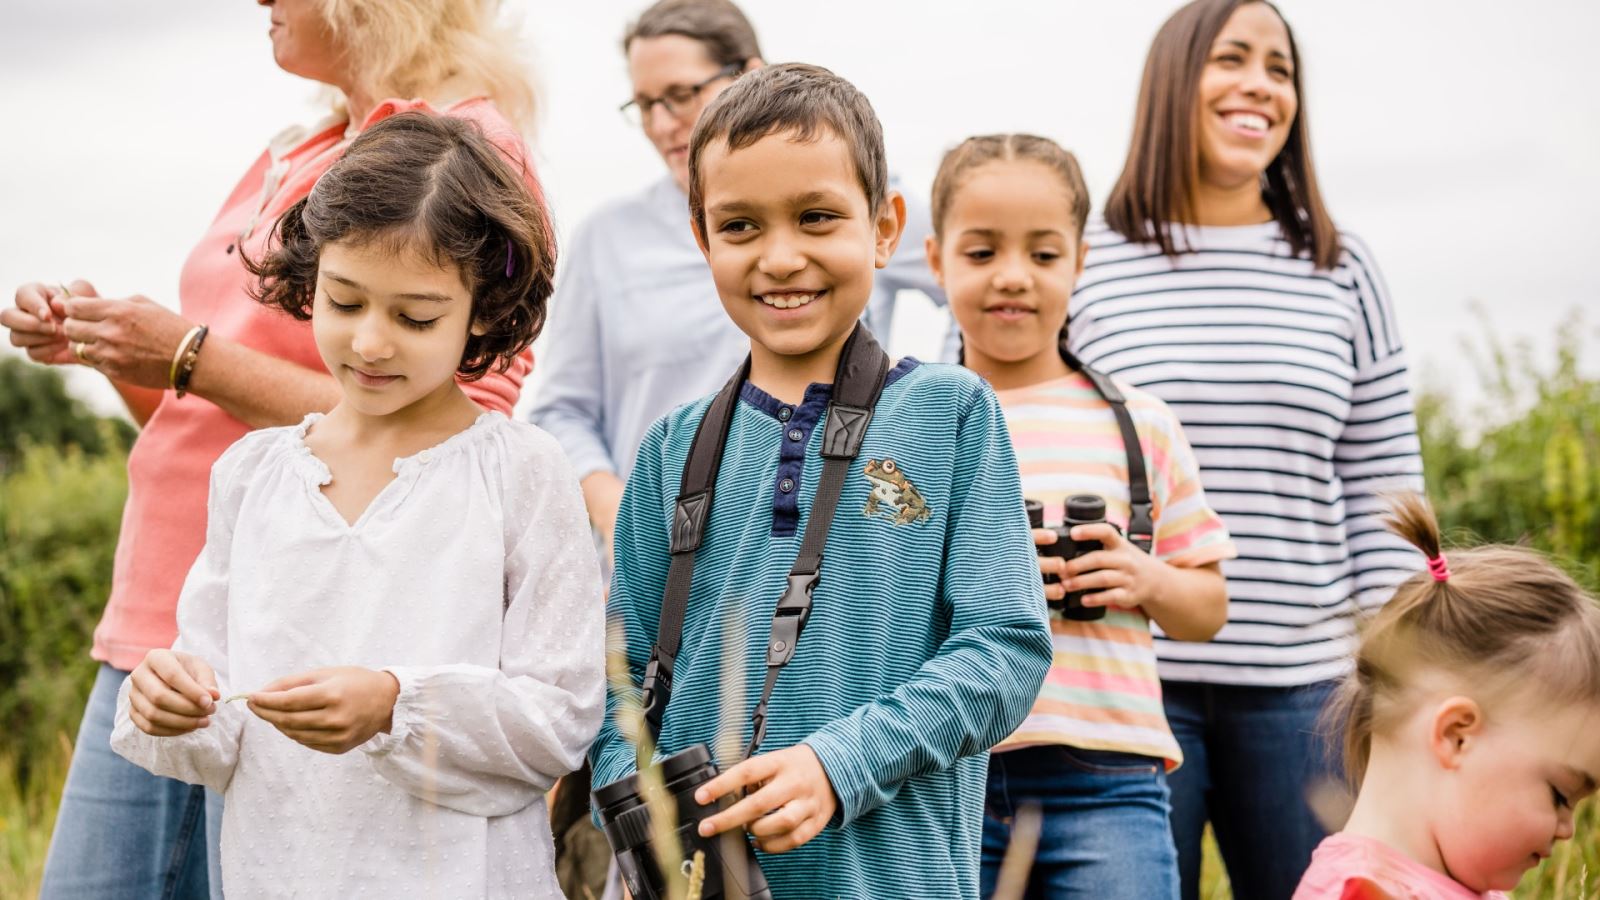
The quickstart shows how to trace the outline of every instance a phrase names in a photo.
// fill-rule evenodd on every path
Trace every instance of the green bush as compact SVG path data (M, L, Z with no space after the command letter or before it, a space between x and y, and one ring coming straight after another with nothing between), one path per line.
M0 695L0 755L17 760L19 783L25 788L35 762L55 752L61 735L74 735L96 668L87 651L110 589L112 564L126 492L126 462L117 439L109 430L102 433L103 454L91 456L76 446L25 445L14 465L0 474L0 651L0 682L8 686Z
M1559 333L1552 359L1543 363L1526 341L1507 346L1484 321L1482 346L1466 348L1481 377L1485 397L1466 415L1458 411L1444 392L1433 388L1422 393L1417 406L1429 492L1442 524L1454 536L1467 541L1525 543L1551 553L1592 591L1600 587L1600 381L1580 371L1585 329L1581 315L1574 313Z
M0 473L6 472L19 459L25 446L78 447L93 456L130 445L135 432L129 423L120 419L105 419L94 415L67 393L64 381L56 370L33 364L15 356L0 357Z

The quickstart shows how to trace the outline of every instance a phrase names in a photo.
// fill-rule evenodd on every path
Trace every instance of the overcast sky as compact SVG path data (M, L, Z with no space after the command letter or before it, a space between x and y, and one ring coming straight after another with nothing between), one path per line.
M1587 307L1591 365L1600 346L1600 274L1593 251L1600 194L1600 59L1592 45L1600 30L1600 4L1583 0L1520 4L1474 0L1285 0L1280 4L1299 41L1317 167L1333 217L1372 246L1391 288L1419 382L1431 376L1470 397L1472 374L1458 356L1461 336L1481 333L1468 314L1470 300L1482 301L1498 334L1547 344L1570 309ZM244 169L283 125L318 118L314 87L275 68L267 35L268 12L245 0L165 0L155 5L92 0L7 0L0 47L0 286L6 298L21 281L89 278L108 296L142 293L175 307L178 267ZM867 92L884 123L891 166L911 189L925 192L943 151L969 134L1022 129L1053 137L1080 155L1097 206L1121 167L1144 53L1155 31L1177 3L1151 0L998 0L962 5L909 0L748 0L769 61L805 60L831 67ZM508 2L520 19L544 101L535 154L563 237L607 198L643 187L664 170L646 141L614 111L630 92L617 39L642 2ZM944 323L930 307L914 302L892 336L892 350L931 356ZM103 405L109 393L81 372L74 388Z

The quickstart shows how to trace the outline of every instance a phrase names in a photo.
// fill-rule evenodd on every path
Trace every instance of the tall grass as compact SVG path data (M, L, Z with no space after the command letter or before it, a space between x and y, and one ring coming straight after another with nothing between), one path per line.
M34 760L30 767L31 775L25 783L20 776L17 761L9 756L0 756L0 897L11 898L33 897L37 895L62 789L71 755L71 744L63 734L55 751Z

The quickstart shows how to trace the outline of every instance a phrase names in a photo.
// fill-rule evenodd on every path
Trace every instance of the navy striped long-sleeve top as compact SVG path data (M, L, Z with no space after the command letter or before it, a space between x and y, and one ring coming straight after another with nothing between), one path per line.
M1295 256L1275 225L1179 228L1175 235L1185 252L1169 259L1154 245L1130 242L1097 220L1085 233L1091 249L1071 304L1069 343L1084 361L1162 398L1178 417L1196 453L1206 494L1236 542L1240 557L1223 563L1230 596L1229 622L1210 643L1181 643L1157 637L1161 675L1168 680L1287 687L1336 677L1346 671L1360 612L1385 603L1395 585L1421 564L1421 556L1380 523L1386 492L1422 489L1420 452L1401 336L1383 282L1365 245L1344 233L1338 266L1317 271L1309 259Z

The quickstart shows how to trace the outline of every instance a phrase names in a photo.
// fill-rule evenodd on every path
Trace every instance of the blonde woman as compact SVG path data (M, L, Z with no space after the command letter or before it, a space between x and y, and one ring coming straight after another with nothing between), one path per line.
M14 306L0 312L12 342L42 364L88 366L107 376L143 429L129 456L129 494L106 612L95 632L93 655L102 664L82 722L44 876L43 898L200 897L219 893L214 838L208 873L207 832L215 836L221 801L208 802L201 788L154 776L114 755L109 746L117 688L149 650L168 647L176 635L175 610L181 586L205 539L208 473L223 450L252 428L298 423L309 413L331 409L341 395L317 353L310 327L251 301L242 257L260 258L273 220L300 199L361 130L399 111L423 107L474 120L534 185L521 134L533 111L533 92L497 19L498 0L259 0L270 16L273 57L282 70L329 86L334 112L325 122L280 133L227 195L220 212L182 267L177 312L144 296L100 297L90 282L78 279L65 289L31 282L16 289ZM532 362L525 352L509 370L462 386L480 405L509 414Z

